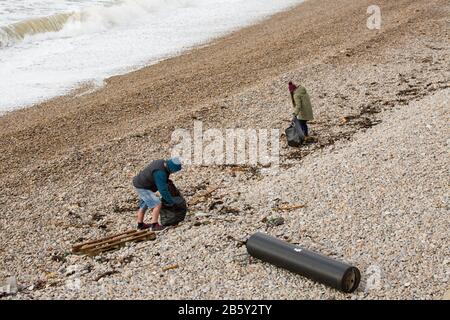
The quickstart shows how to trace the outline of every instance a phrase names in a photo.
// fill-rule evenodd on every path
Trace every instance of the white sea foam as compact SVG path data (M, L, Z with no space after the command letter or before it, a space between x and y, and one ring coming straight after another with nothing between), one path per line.
M213 38L301 2L303 0L124 0L120 1L108 0L87 1L83 0L63 0L58 2L46 0L24 0L20 9L15 0L0 0L0 42L4 44L0 51L0 112L26 106L62 94L84 82L101 82L105 77L126 72L161 59L178 53L187 48L204 43Z

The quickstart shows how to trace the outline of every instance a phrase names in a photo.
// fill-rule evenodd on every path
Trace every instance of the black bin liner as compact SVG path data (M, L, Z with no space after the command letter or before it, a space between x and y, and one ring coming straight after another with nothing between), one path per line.
M301 128L299 120L295 117L294 117L292 121L290 126L285 130L286 137L288 145L292 147L300 147L305 139L305 136Z
M160 214L160 221L163 226L169 226L176 225L184 220L187 212L187 205L186 201L174 184L170 179L168 183L169 187L169 191L177 205L169 206L163 199L162 206Z

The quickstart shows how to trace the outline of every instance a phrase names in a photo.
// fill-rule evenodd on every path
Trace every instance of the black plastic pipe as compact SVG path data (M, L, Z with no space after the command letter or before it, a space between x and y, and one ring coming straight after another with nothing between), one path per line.
M285 242L260 232L254 234L247 240L246 245L248 253L252 256L261 260L283 268L334 288L347 293L350 293L357 289L361 278L360 272L357 268L343 262L337 261L325 256Z

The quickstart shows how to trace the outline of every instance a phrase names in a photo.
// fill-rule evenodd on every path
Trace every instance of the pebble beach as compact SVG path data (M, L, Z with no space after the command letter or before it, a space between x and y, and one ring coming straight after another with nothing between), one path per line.
M1 299L423 299L441 299L450 288L449 205L449 110L450 88L449 3L443 0L419 1L378 1L384 22L378 31L366 28L368 1L344 0L340 1L310 0L258 23L212 41L209 45L192 49L180 55L122 76L110 77L100 89L85 88L25 109L10 112L0 117L0 280L15 276L20 290L15 295L4 295ZM193 129L195 121L202 121L204 129L250 128L284 129L289 125L292 109L286 83L292 80L307 87L316 117L310 124L314 141L299 148L289 148L281 135L279 166L188 165L172 179L188 201L212 187L215 191L191 207L185 221L158 234L155 240L129 244L118 250L91 257L71 253L74 244L134 229L138 202L130 179L151 160L170 157L172 132L178 128ZM359 288L348 295L248 256L242 242L258 230L359 267L362 277ZM280 211L283 206L299 207Z

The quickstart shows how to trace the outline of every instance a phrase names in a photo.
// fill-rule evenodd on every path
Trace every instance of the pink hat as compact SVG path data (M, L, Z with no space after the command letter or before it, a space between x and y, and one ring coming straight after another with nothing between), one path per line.
M297 88L297 86L291 82L289 82L289 90L292 94Z

